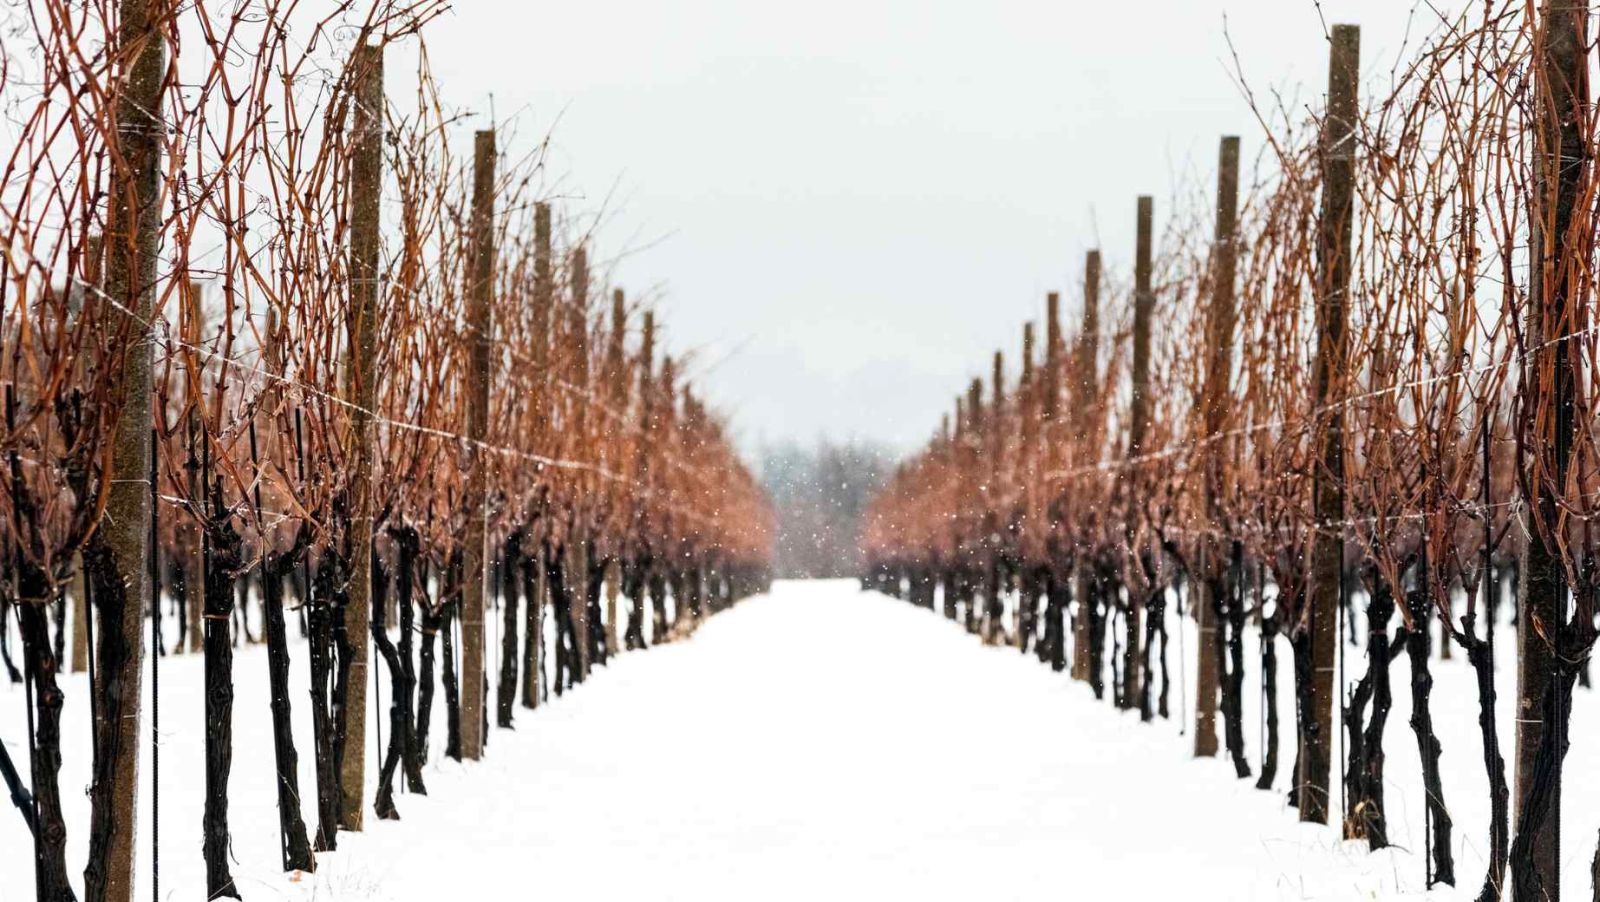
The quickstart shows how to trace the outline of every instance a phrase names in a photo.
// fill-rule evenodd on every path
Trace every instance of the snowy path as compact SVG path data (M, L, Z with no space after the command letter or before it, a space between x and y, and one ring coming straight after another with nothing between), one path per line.
M711 619L689 643L624 657L583 691L551 707L510 737L496 732L488 760L438 788L439 804L407 804L413 820L373 835L375 841L421 849L447 836L439 857L416 853L350 866L340 878L390 898L438 899L470 873L510 890L524 880L559 899L597 887L607 899L779 899L1302 898L1300 874L1329 877L1331 831L1299 827L1278 796L1236 784L1218 764L1187 761L1174 727L1141 725L1013 650L985 648L951 623L844 582L779 584L773 593ZM1352 898L1356 887L1342 879L1326 898ZM1171 817L1156 816L1155 806L1176 808Z
M1298 872L1299 844L1256 838L1295 833L1293 819L1274 795L1240 791L1219 770L1186 763L1168 742L1014 651L984 648L952 624L881 596L860 594L849 582L788 584L709 621L691 642L623 658L583 690L526 722L514 736L496 733L487 761L435 782L437 800L402 799L408 820L367 837L386 851L361 849L318 879L385 898L438 899L471 874L517 898L522 879L558 897L599 887L609 899L947 899L1105 898L1136 885L1136 898L1238 899L1247 886L1277 898L1275 875ZM1179 802L1174 818L1154 818L1149 805ZM1215 830L1217 805L1235 809L1225 818L1227 830Z
M1279 792L1258 792L1220 760L1195 762L1175 721L1144 725L1013 649L989 648L938 616L840 582L788 583L708 621L691 641L622 656L579 691L535 713L519 709L516 732L493 731L486 760L467 766L437 760L425 771L432 795L397 797L403 820L340 836L340 851L322 856L318 873L294 879L279 873L263 656L259 646L242 650L237 662L236 753L231 788L236 879L246 899L443 900L470 888L471 898L720 899L1385 899L1422 883L1421 859L1402 848L1369 855L1362 844L1338 842L1333 828L1300 826ZM201 898L199 659L180 656L163 661L162 898ZM1441 668L1439 696L1458 705L1438 718L1446 745L1447 797L1457 817L1461 896L1470 899L1481 877L1482 785L1467 672L1458 662ZM87 820L81 678L68 683L68 764L63 773L73 874L81 873ZM1403 694L1388 737L1396 841L1420 835L1414 756ZM26 834L13 812L0 817L0 900L31 898ZM302 645L295 644L294 696L304 787L311 788ZM20 757L20 695L5 687L0 732ZM1246 690L1249 757L1258 760L1254 666ZM1283 786L1290 759L1291 712L1285 690ZM1570 869L1582 869L1592 846L1574 841ZM1593 837L1593 824L1573 821L1571 837ZM141 827L139 861L149 862L148 831Z

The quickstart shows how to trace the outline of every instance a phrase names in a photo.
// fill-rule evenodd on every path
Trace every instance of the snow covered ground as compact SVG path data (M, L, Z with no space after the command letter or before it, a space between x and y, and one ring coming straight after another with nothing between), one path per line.
M1370 855L1363 844L1340 842L1335 828L1299 825L1280 792L1257 792L1222 760L1194 761L1180 727L1176 672L1172 721L1145 725L1014 649L987 647L938 615L838 582L786 583L708 621L690 641L618 657L578 691L534 713L518 708L516 731L493 730L485 761L467 765L437 759L426 772L429 796L399 795L400 822L369 821L365 834L340 834L340 851L321 855L316 874L280 874L264 649L245 647L236 658L235 759L230 789L235 879L245 899L392 900L520 899L550 893L604 899L986 899L1093 898L1218 900L1422 898L1422 795L1402 659L1395 664L1396 701L1388 736L1390 826L1397 848ZM199 657L162 659L161 899L201 899L202 732ZM1487 802L1469 671L1460 655L1437 665L1436 713L1461 889L1438 888L1428 899L1473 898L1482 878ZM64 773L72 873L79 878L86 853L88 720L84 679L69 677ZM1568 782L1563 851L1569 892L1585 892L1600 810L1600 789L1574 778ZM0 810L0 902L32 899L31 844L20 816ZM313 788L304 650L296 641L293 696L304 791ZM0 734L20 766L26 760L21 691L0 686ZM1572 734L1574 763L1600 750L1593 694L1579 690ZM1246 686L1247 754L1257 763L1260 692L1253 651ZM1287 644L1280 655L1283 728L1280 789L1293 759ZM1501 718L1510 754L1512 659L1507 643L1501 662ZM140 898L149 898L150 831L140 826ZM1195 639L1184 630L1182 687L1192 693ZM443 753L443 712L434 717L433 754ZM1349 669L1359 672L1362 652L1348 648Z

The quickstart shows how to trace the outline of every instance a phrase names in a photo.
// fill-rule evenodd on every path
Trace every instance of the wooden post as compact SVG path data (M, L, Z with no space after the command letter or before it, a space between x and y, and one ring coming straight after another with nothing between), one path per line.
M621 636L618 618L621 572L618 558L612 557L605 564L603 583L606 606L606 623L607 651L608 655L615 655L621 648L619 641Z
M109 403L119 412L112 437L108 494L100 526L87 552L95 602L100 614L97 654L100 728L95 759L88 864L84 883L87 902L128 902L133 896L143 652L143 612L150 598L149 566L151 429L153 322L160 234L163 113L172 0L121 0L115 50L125 59L120 96L115 104L116 152L110 178L105 246L106 294L128 314L120 378L112 387Z
M988 547L983 638L987 644L998 644L1002 640L1004 606L1003 593L1004 540L1002 536L1005 512L999 507L1003 502L1004 455L1003 416L1005 402L1003 353L997 349L993 355L990 414L984 429L985 451L989 466L984 482L986 486L985 531Z
M536 427L540 432L540 439L545 438L552 422L554 393L550 362L554 289L551 212L548 203L537 203L535 210L535 245L533 307L533 334L532 362L536 372Z
M1523 371L1524 442L1528 449L1526 540L1522 549L1517 628L1518 645L1517 724L1514 792L1516 832L1509 859L1516 902L1560 898L1561 757L1565 754L1566 736L1547 732L1564 730L1572 676L1558 677L1555 641L1559 625L1566 624L1568 588L1562 553L1556 539L1565 517L1559 503L1568 483L1576 423L1576 356L1567 337L1584 321L1581 268L1593 238L1572 228L1586 190L1591 152L1586 143L1585 119L1590 103L1588 80L1587 0L1544 0L1534 46L1534 187L1530 201L1530 285L1525 332L1529 358ZM1553 741L1557 750L1553 774L1537 774L1541 744ZM1541 819L1530 796L1542 778L1551 798ZM1555 722L1545 722L1553 692L1558 715Z
M1049 292L1047 296L1047 307L1041 414L1041 434L1044 473L1056 472L1059 466L1059 459L1054 424L1058 417L1060 382L1060 352L1061 338L1059 314L1060 297L1058 292ZM1056 495L1053 485L1047 484L1047 499L1053 500ZM1055 524L1048 523L1052 530Z
M1035 325L1033 321L1024 322L1022 354L1020 381L1020 385L1025 386L1031 384L1034 374Z
M352 468L350 483L350 580L347 605L343 613L349 645L349 696L342 712L345 751L340 757L340 829L360 831L364 820L366 698L372 589L373 503L372 473L375 439L373 412L376 405L378 375L375 369L379 291L379 212L382 184L382 144L384 125L383 48L364 44L357 47L352 63L356 76L352 133L354 148L351 164L352 210L350 248L351 298L347 315L348 363L345 374L347 397L351 400Z
M958 618L958 606L963 567L961 544L964 540L959 519L952 519L950 526L951 545L949 558L940 562L945 570L941 592L941 604L943 616L954 623ZM958 468L963 458L963 447L965 439L965 410L963 396L958 393L954 400L954 413L951 422L950 442L947 453L954 467Z
M641 487L640 496L646 496L652 489L651 452L654 446L658 418L653 377L655 335L654 314L647 309L643 315L638 384L640 439L635 448L635 481ZM641 499L635 499L631 512L633 534L641 549L641 561L645 569L638 580L635 596L631 599L627 640L629 648L645 648L646 596L655 596L652 588L665 565L661 558L664 552L652 540L648 506ZM650 644L661 640L658 622L653 622Z
M551 386L549 369L550 313L553 295L551 215L549 205L541 202L535 206L535 241L532 340L531 358L535 373L534 398L534 440L544 442L547 438L551 421ZM524 631L522 706L532 709L540 704L544 617L548 588L545 566L547 542L543 535L530 536L523 552L532 560L533 577L531 593L526 601Z
M1043 481L1043 522L1039 525L1045 534L1046 570L1046 622L1042 628L1044 635L1049 637L1045 658L1055 673L1065 669L1067 661L1066 605L1070 597L1066 590L1069 573L1060 520L1064 493L1051 476L1060 468L1057 427L1061 381L1061 360L1060 295L1056 291L1047 294L1047 307L1041 432Z
M1127 457L1131 463L1144 453L1150 415L1149 385L1150 323L1154 302L1152 287L1152 238L1153 198L1141 195L1137 202L1137 221L1130 417ZM1132 708L1140 697L1143 633L1142 622L1144 603L1148 588L1129 586L1121 707ZM1135 537L1134 524L1141 507L1130 491L1125 523L1130 547ZM1132 479L1138 464L1123 473L1124 479Z
M467 321L471 329L467 386L467 472L466 502L468 510L463 552L463 589L461 599L461 750L464 760L481 759L484 742L484 622L487 587L487 495L489 458L480 445L487 438L490 347L493 337L492 306L496 260L494 242L494 194L496 149L494 129L476 131L474 147L474 170L469 254L468 261L470 280L467 295Z
M1341 596L1344 504L1344 415L1341 403L1347 371L1347 309L1351 268L1350 252L1353 224L1354 151L1359 65L1359 28L1341 24L1333 27L1326 117L1321 142L1324 177L1318 241L1317 319L1318 339L1314 373L1314 407L1325 412L1318 418L1320 463L1314 482L1314 514L1308 594L1312 673L1308 714L1300 757L1298 810L1302 821L1327 824L1329 814L1337 621Z
M986 525L983 512L987 506L986 487L978 471L986 432L981 378L974 378L969 385L967 403L967 437L962 468L963 478L970 487L973 501L972 509L976 511L976 534L969 543L968 578L965 594L968 602L965 614L965 626L970 633L979 634L978 600L981 594L981 587L977 584L983 573L983 550L987 544Z
M643 317L640 357L639 393L640 401L640 417L643 436L636 450L637 470L637 480L648 489L651 466L651 451L654 444L654 434L657 427L658 413L653 378L655 343L655 325L653 311L645 310Z
M577 682L586 679L590 671L591 637L589 624L587 585L588 580L587 525L584 512L579 512L575 528L569 533L568 546L571 571L567 579L573 594L571 613L577 662ZM589 391L589 349L587 327L588 270L586 248L581 244L574 250L571 262L567 336L576 359L578 388ZM589 443L587 397L579 397L574 402L572 429L583 444Z
M1003 378L1004 369L1003 356L1003 351L997 350L993 353L992 364L992 377L991 386L993 407L997 413L1004 402L1005 396ZM998 430L992 430L991 441L998 439Z
M982 440L983 428L982 379L974 377L969 384L967 400L969 435L969 444L976 448Z
M654 379L655 353L655 321L653 311L646 310L643 315L640 358L639 391L643 436L636 451L639 482L648 489L652 468L652 452L655 447L655 434L658 428L660 414Z
M620 413L620 409L627 401L627 387L624 360L627 318L624 291L618 288L613 290L612 299L610 340L607 356L607 378L610 404Z
M677 427L677 378L675 361L671 355L663 354L658 386L658 403L656 409L658 429L657 441L667 442ZM664 556L668 563L665 569L672 597L672 615L670 621L662 620L661 641L671 641L679 635L684 623L683 618L686 609L685 600L681 597L683 584L680 578L680 571L682 547L667 546L664 550Z
M988 420L985 439L987 444L985 452L990 458L989 489L991 499L991 511L998 513L997 505L1002 495L1000 480L1003 476L1003 432L1002 413L1005 403L1003 351L995 350L992 360L991 393L991 415Z
M1077 371L1073 386L1074 412L1079 430L1086 428L1098 394L1097 379L1099 296L1101 277L1101 255L1097 249L1087 252L1085 264L1083 321L1077 349ZM1090 677L1091 634L1090 623L1092 613L1089 609L1093 562L1086 560L1080 548L1075 557L1075 579L1074 594L1077 600L1078 613L1074 623L1074 651L1072 663L1072 677L1080 681L1088 681ZM1075 466L1085 462L1074 461Z
M655 325L653 311L646 310L643 315L640 361L640 375L639 388L642 426L645 441L641 441L636 451L639 469L639 478L642 483L648 478L653 434L657 426L657 412L653 379L655 340Z
M1040 421L1039 410L1036 406L1037 390L1034 360L1035 331L1033 321L1024 322L1020 377L1014 401L1020 427L1019 453L1015 471L1020 489L1020 502L1022 531L1019 536L1018 563L1020 568L1018 602L1015 618L1015 641L1020 652L1027 653L1034 628L1034 616L1037 597L1031 594L1037 560L1031 557L1032 535L1043 521L1038 506L1036 455Z
M627 386L625 360L626 309L624 292L619 288L612 293L611 326L607 357L608 402L613 412L620 418L627 404ZM622 649L618 607L621 576L620 548L613 546L613 553L606 564L605 582L607 654L615 654ZM607 428L622 428L618 423Z
M1208 525L1217 523L1217 500L1224 463L1225 444L1212 439L1222 432L1231 392L1231 374L1235 312L1234 305L1237 258L1239 139L1230 135L1220 140L1217 201L1212 263L1212 297L1207 339L1209 351L1203 404L1206 474L1204 485L1204 508ZM1211 576L1227 555L1209 536L1201 541L1201 570L1203 577L1189 584L1199 592L1195 605L1199 639L1195 715L1195 757L1215 756L1218 747L1215 723L1219 674L1215 612L1218 599L1213 596L1223 585Z

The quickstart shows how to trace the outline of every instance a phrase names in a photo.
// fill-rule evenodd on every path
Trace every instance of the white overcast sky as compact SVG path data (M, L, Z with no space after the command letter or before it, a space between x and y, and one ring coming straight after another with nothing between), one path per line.
M1130 256L1135 195L1169 198L1178 169L1210 171L1220 134L1240 133L1249 159L1259 147L1259 132L1232 78L1225 23L1253 87L1298 90L1305 100L1322 96L1327 64L1323 22L1363 25L1363 64L1370 83L1384 82L1412 22L1409 0L1321 0L1241 0L1153 0L1144 3L905 0L820 0L799 4L720 0L586 0L574 3L457 0L454 10L430 28L429 50L446 99L465 108L493 110L530 146L554 124L551 167L576 209L608 209L598 251L649 245L616 268L621 286L658 297L672 349L697 351L696 382L732 419L743 446L825 435L874 439L908 450L930 434L953 397L998 346L1014 354L1023 320L1041 316L1045 291L1062 288L1072 318L1083 251L1102 244L1113 266ZM1437 20L1423 9L1410 29L1420 36Z

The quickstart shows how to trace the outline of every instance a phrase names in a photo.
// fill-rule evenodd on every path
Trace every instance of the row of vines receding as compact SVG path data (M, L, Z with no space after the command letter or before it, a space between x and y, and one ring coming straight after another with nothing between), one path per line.
M1196 755L1226 753L1238 775L1271 790L1287 761L1289 800L1305 821L1342 821L1343 836L1385 847L1395 810L1385 795L1385 744L1395 694L1408 693L1424 786L1428 882L1482 881L1482 899L1558 897L1559 804L1574 684L1588 678L1600 606L1600 349L1593 320L1600 182L1593 160L1599 134L1588 83L1600 64L1582 0L1489 1L1448 16L1380 78L1363 77L1357 28L1331 28L1328 94L1316 108L1239 84L1261 127L1241 174L1239 138L1222 140L1215 193L1192 182L1176 193L1163 229L1143 197L1130 271L1104 270L1098 250L1086 259L1081 324L1070 336L1053 293L1042 338L1026 326L1019 375L1008 375L997 352L987 384L975 379L931 442L900 466L867 517L864 582L961 621L991 642L1015 644L1149 720L1189 708L1171 698L1168 606L1195 621L1200 641L1190 694ZM1490 798L1485 875L1458 875L1433 715L1432 666L1463 652L1475 676L1482 747L1458 751L1482 758ZM1245 673L1259 668L1265 709L1260 761L1245 755ZM1516 736L1497 728L1496 680L1515 679ZM1276 677L1282 639L1292 663L1292 711L1278 711ZM1497 623L1518 634L1516 659L1495 660ZM1406 657L1409 686L1390 679L1392 663ZM1279 718L1293 718L1288 749L1280 749ZM1352 649L1338 681L1341 640Z
M9 793L32 830L38 899L130 900L134 891L136 815L159 789L155 687L162 656L203 654L206 751L204 841L208 897L240 895L229 870L228 780L233 766L233 648L263 642L269 669L275 767L284 869L310 871L343 831L362 829L367 804L382 818L397 818L396 787L424 793L436 684L445 692L447 755L480 757L490 729L571 689L616 654L690 634L700 619L766 587L771 513L718 415L690 387L685 358L666 355L652 310L612 285L592 239L594 213L557 200L541 145L520 149L491 123L463 147L466 114L453 112L430 71L424 33L447 8L441 0L221 3L138 0L35 0L9 12L0 61L5 136L0 191L0 372L5 388L0 450L0 646L8 678L28 686L28 762L0 753ZM60 782L63 716L94 718L91 819L67 824ZM366 771L367 684L377 678L389 704L374 726L385 739L376 777ZM290 665L310 667L312 734L293 734ZM90 850L80 883L70 875L67 832L86 831ZM90 670L91 693L68 707L62 671ZM315 787L299 786L299 755L315 758ZM140 771L141 735L157 739Z

